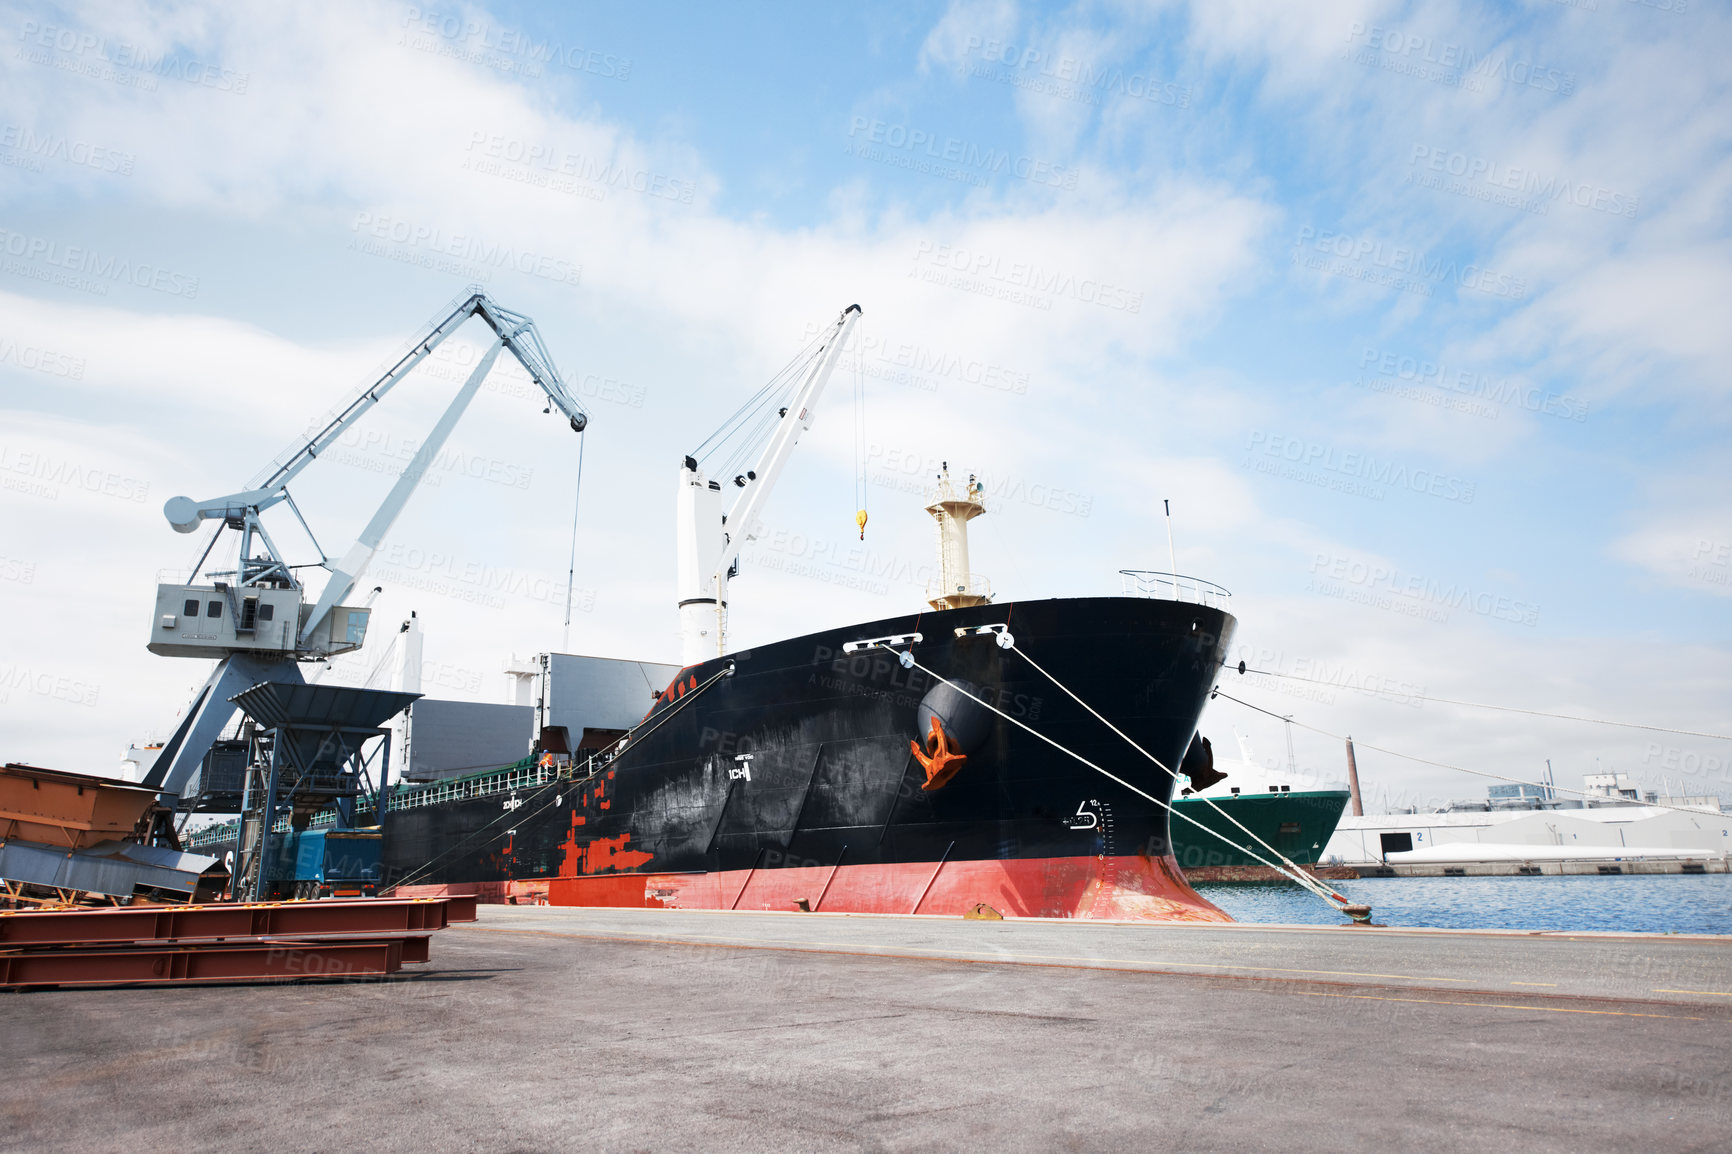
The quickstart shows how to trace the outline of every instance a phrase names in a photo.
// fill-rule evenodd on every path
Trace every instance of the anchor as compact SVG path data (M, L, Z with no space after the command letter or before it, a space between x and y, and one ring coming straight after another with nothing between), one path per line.
M918 742L910 741L911 751L926 772L926 780L921 787L923 791L931 792L940 789L958 773L966 760L966 755L956 751L938 716L934 714L931 718L925 750Z

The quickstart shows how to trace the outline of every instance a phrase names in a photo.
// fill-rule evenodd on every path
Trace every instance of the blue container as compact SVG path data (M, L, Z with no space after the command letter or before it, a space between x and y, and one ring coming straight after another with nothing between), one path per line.
M300 898L372 896L377 890L380 874L382 838L378 828L349 830L319 829L291 831L278 835L277 866L272 890L274 896Z

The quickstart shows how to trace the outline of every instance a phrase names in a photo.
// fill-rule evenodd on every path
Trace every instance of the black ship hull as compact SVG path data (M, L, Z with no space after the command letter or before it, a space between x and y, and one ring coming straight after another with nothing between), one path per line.
M620 753L589 780L557 780L512 794L454 800L390 813L385 837L387 874L410 892L543 893L554 904L955 914L983 904L1007 915L1060 917L1226 919L1187 886L1172 856L1167 810L1174 781L1031 665L1031 658L1167 766L1180 766L1236 623L1222 610L1181 602L1115 596L986 605L883 620L775 643L683 669ZM915 661L1028 726L1033 734L882 648L846 651L850 643L918 632ZM1160 800L1151 801L1067 756L1038 733ZM1016 647L1004 646L983 626L1004 626Z

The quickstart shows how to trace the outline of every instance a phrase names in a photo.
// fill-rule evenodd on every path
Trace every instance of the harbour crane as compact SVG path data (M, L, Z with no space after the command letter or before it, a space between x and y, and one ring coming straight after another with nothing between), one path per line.
M382 375L331 416L323 426L272 461L245 490L201 501L178 495L164 504L164 516L178 533L193 533L205 522L217 522L217 529L186 584L159 583L148 649L157 655L217 659L217 665L162 750L143 784L161 792L164 805L183 808L209 751L235 715L233 697L264 681L302 683L299 663L318 662L360 648L366 636L370 605L343 605L501 353L509 352L548 397L547 413L557 408L575 432L583 433L589 417L558 372L530 317L504 308L474 285ZM282 503L292 512L310 538L317 541L289 492L289 485L451 335L472 318L479 318L493 334L493 341L355 541L339 559L323 555L315 567L329 572L322 589L313 598L260 520L260 513ZM230 529L239 534L238 560L233 571L205 571L206 583L197 581L218 540Z
M816 404L861 313L860 305L850 305L812 342L807 360L792 365L799 386L772 419L764 410L778 400L774 380L704 444L722 447L742 431L746 449L755 441L754 432L773 420L772 432L754 467L735 474L731 483L741 491L729 511L723 514L723 482L706 476L696 453L684 457L679 473L677 515L677 587L682 639L682 661L689 666L726 653L727 587L743 546L755 536L757 518L802 434L812 426Z

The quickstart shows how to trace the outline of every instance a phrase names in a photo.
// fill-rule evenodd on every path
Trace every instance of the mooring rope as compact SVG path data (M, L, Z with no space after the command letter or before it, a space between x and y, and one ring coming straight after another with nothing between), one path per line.
M466 847L478 837L508 817L516 817L526 822L559 802L559 795L554 800L520 815L516 810L507 810L442 853L430 859L400 882L394 883L388 888L394 890L413 883L450 855ZM638 736L647 737L708 689L735 671L731 663L700 685L689 691L640 735L635 730L629 731L597 753L604 753ZM558 785L577 790L592 782L606 767L605 763L583 778L557 778L538 789L524 804L529 803L543 796ZM497 834L480 844L486 845L504 835Z
M1345 897L1323 889L1312 879L1294 875L1282 867L1267 861L1253 851L1238 845L1223 834L1176 810L1169 804L1137 787L1064 746L920 663L913 656L911 651L898 652L881 641L872 644L979 703L984 707L1098 773L1162 808L1171 816L1177 816L1271 869L1286 876L1310 892L1329 903L1332 910L1342 914L1350 903Z
M1526 785L1542 785L1556 793L1570 794L1583 799L1602 799L1603 795L1548 783L1539 783L1482 770L1478 770L1408 754L1359 739L1351 739L1356 748L1368 749L1421 764L1442 768L1507 783ZM1283 715L1235 697L1218 688L1210 695L1221 697L1252 710L1287 722L1315 733L1338 740L1351 740L1346 736L1300 721L1289 715ZM1665 802L1644 800L1633 804L1699 816L1713 811L1669 804Z
M1061 682L1016 645L1014 640L1009 640L1006 647L1020 656L1030 665L1165 773L1177 785L1180 775L1140 745ZM1301 867L1235 818L1212 799L1199 792L1197 796L1211 808L1284 863L1294 874L1308 878ZM1346 904L1347 899L1318 883L1307 886L1321 896ZM1246 847L1238 847L1249 853Z
M1602 725L1718 740L1732 741L1732 735L1682 729L1651 724L1567 714L1503 705L1446 698L1417 693L1404 693L1392 691L1355 690L1376 697L1387 697L1393 699L1409 699L1515 713L1544 718ZM1336 688L1354 688L1335 681L1267 670L1240 668L1239 673L1299 681Z

